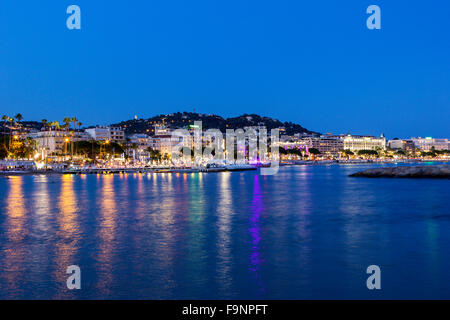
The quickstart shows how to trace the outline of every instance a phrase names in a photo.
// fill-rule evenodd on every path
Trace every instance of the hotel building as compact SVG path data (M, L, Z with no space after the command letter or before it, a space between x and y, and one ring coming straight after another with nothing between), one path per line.
M31 132L28 136L36 141L39 152L47 155L56 154L62 154L64 151L64 145L69 141L75 142L78 141L89 140L90 136L85 132L74 132L59 130L46 130L32 133Z
M343 144L343 150L349 150L353 152L363 150L369 150L386 149L386 139L383 134L379 137L371 136L367 136L353 135L347 134L349 135L342 136Z
M440 150L450 150L450 140L448 139L437 139L429 137L424 138L418 137L416 138L411 138L411 139L414 143L416 147L423 151Z
M415 145L413 141L411 140L395 139L393 140L389 140L387 144L388 147L392 149L410 150L414 150L415 149Z
M97 141L106 141L121 142L125 140L125 134L123 129L116 127L96 127L94 128L89 128L84 131L90 135L91 139L93 139Z
M340 137L332 136L312 136L300 138L294 137L282 136L280 139L280 147L284 147L286 149L300 149L305 151L305 153L309 153L309 149L313 148L318 149L320 153L324 155L328 155L337 156L343 149L344 144L342 139Z

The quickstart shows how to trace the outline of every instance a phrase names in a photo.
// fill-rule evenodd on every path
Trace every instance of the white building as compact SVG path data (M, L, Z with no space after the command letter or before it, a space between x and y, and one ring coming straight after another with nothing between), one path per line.
M118 127L109 127L110 133L110 140L116 142L121 142L125 140L125 133L123 129Z
M150 146L151 148L159 151L161 155L167 154L171 155L174 147L180 146L192 148L193 144L193 139L192 135L184 136L160 135L156 135L150 138Z
M151 137L150 137L146 134L134 134L128 137L130 142L130 143L134 145L133 148L130 148L126 150L126 154L136 160L136 159L143 162L147 158L150 156L149 152L146 150L150 147L151 143Z
M89 135L84 132L73 132L62 130L46 130L32 133L31 132L28 136L36 141L39 152L47 155L54 154L61 154L65 151L64 149L69 142L74 142L78 141L89 140Z
M91 137L93 139L97 141L106 141L121 142L125 140L125 134L123 129L115 127L97 127L93 128L90 128L85 130Z
M153 127L155 128L154 130L155 136L159 136L168 135L170 134L170 129L166 126L163 124L157 124Z
M94 128L90 128L85 130L91 137L91 139L93 139L97 141L109 141L111 138L110 131L108 127L96 127Z
M431 151L432 149L437 150L450 150L450 140L448 139L437 139L430 137L423 138L419 137L415 138L411 138L411 139L414 143L416 147L423 151Z
M332 155L337 156L343 149L344 144L342 139L340 137L332 136L323 136L319 137L315 136L304 137L300 139L296 137L290 137L291 139L283 138L288 136L283 136L280 140L280 147L284 147L286 149L299 149L305 152L305 154L309 154L309 149L313 148L319 150L320 153L324 155Z
M348 135L342 137L343 143L343 149L353 151L351 152L362 150L369 150L386 149L386 139L383 134L379 137L372 136L368 136L352 135L348 134Z
M413 150L415 149L415 145L413 141L411 140L399 139L395 139L393 140L389 140L387 144L388 147L392 149Z

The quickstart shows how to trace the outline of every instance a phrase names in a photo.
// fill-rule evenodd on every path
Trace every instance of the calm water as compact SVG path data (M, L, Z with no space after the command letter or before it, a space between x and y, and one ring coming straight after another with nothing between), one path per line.
M349 178L348 174L370 166L332 166L283 167L276 176L259 176L255 172L204 174L167 174L99 176L33 176L0 178L0 298L44 298L48 299L63 298L213 299L230 298L262 299L347 298L450 298L450 180L412 180ZM376 292L366 289L366 267L372 264L380 265L382 272L382 290ZM69 291L66 287L66 267L75 264L82 269L82 291Z

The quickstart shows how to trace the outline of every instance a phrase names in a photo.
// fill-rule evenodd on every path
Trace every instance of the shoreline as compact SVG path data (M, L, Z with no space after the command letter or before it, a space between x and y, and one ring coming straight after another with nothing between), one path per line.
M205 169L179 168L174 167L158 168L96 168L88 169L52 171L53 170L32 171L20 171L16 170L12 171L0 171L0 177L19 176L42 175L84 175L127 174L180 173L207 173L230 172L255 171L259 168L255 166L254 168L234 169L211 170ZM351 161L347 162L328 160L323 161L298 161L279 163L280 167L302 166L333 165L357 165L380 164L417 164L423 166L423 163L429 162L434 163L443 163L447 164L450 160L421 160L399 161L395 162L391 161ZM429 166L434 166L430 164Z

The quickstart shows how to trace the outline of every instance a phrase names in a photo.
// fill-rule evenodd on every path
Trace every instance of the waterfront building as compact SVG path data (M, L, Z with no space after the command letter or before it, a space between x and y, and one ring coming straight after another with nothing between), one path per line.
M322 155L337 156L343 149L343 141L340 137L332 136L306 136L301 138L289 136L280 136L280 147L287 149L297 149L301 150L305 152L305 154L309 154L309 150L312 148L319 150Z
M43 130L41 131L35 132L28 134L28 138L29 137L35 140L37 145L38 151L44 155L57 154L62 154L64 151L64 147L66 143L87 140L91 137L86 132L72 132L64 130Z
M330 136L322 136L320 137L316 137L304 138L308 143L309 148L314 148L320 151L321 154L328 155L337 156L344 148L344 143L342 139L336 137Z
M126 150L126 154L130 157L136 160L137 159L142 162L151 155L148 150L148 149L151 145L151 141L152 141L151 137L146 134L133 134L128 137L133 147Z
M141 148L148 148L150 145L151 137L146 134L133 134L128 137L129 138L131 143L136 145Z
M411 138L417 148L418 148L422 151L441 150L450 150L450 140L448 139L438 139L430 137L423 138L419 137L415 137L417 138Z
M161 155L165 155L166 154L171 155L173 148L182 143L184 144L181 145L188 147L192 147L192 144L187 141L183 142L183 137L178 137L170 135L166 134L168 135L156 135L150 138L150 147L155 150L159 151Z
M35 161L19 160L0 160L0 171L15 170L32 170L36 169L36 166Z
M111 137L110 135L110 131L108 127L96 127L92 128L89 128L84 131L86 132L90 135L91 139L98 141L109 141Z
M342 136L343 144L343 150L349 150L353 152L363 150L375 150L379 149L386 150L386 139L383 134L379 137L371 136L351 135L350 134Z
M99 127L89 128L85 130L91 137L91 139L93 139L97 141L106 141L121 142L125 140L125 134L123 129L118 127L105 127L97 126Z
M409 139L392 139L394 140L390 140L387 142L387 146L392 149L411 150L411 151L415 149L415 145L413 141Z

